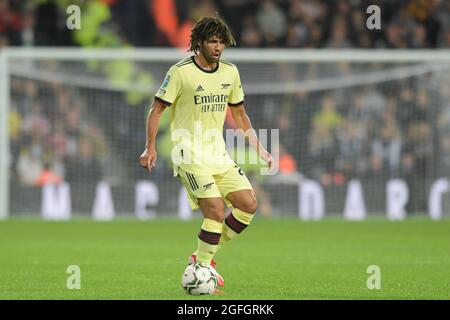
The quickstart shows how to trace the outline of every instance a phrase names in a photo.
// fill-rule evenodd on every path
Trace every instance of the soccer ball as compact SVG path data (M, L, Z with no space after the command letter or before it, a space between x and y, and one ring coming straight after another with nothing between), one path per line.
M214 272L210 266L203 266L197 263L189 265L185 270L182 276L182 285L185 290L188 294L196 296L201 295L209 295L214 293L217 286L217 280L216 276Z

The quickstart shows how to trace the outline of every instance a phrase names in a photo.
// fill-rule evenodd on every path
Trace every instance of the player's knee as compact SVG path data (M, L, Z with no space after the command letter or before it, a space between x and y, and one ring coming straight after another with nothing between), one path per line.
M223 223L224 221L224 213L222 212L220 213L216 213L218 214L214 216L214 220L220 223Z
M219 205L213 205L208 208L208 216L213 220L218 222L223 223L224 219L224 207L225 206L217 204Z
M257 207L257 203L256 199L252 197L253 198L249 198L241 203L238 207L241 210L249 214L253 214L256 213Z
M248 210L250 211L245 211L251 214L255 214L257 209L257 200L255 199L253 199L249 205L249 209Z

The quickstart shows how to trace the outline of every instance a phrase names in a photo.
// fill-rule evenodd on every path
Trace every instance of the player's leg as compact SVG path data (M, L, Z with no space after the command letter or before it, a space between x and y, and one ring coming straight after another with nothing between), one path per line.
M197 248L189 258L189 263L199 263L211 264L213 268L217 275L219 286L224 286L224 279L215 271L215 263L212 259L217 249L221 234L224 217L224 205L222 196L213 177L207 175L203 176L195 175L186 172L180 168L178 170L178 176L187 192L189 202L192 210L201 209L204 219L198 235L198 243Z
M196 175L186 172L180 168L178 170L178 176L186 190L191 208L194 210L200 208L203 214L204 218L198 237L198 247L194 254L194 259L199 262L210 263L215 251L220 238L224 216L224 205L222 197L213 177L209 175Z
M244 173L243 170L236 165L224 174L215 177L216 182L220 191L224 198L227 205L232 206L232 211L225 219L223 224L222 233L219 243L218 250L224 244L236 237L239 234L249 225L253 218L257 207L257 201L251 185Z
M204 218L198 237L198 247L194 254L196 255L196 262L210 264L213 257L217 250L221 235L224 216L224 203L222 198L216 198L204 198L198 199L198 204L204 217Z
M226 218L223 225L218 249L220 249L224 244L233 239L249 226L256 212L257 206L257 202L253 190L241 190L228 193L227 198L232 203L232 211Z
M190 204L193 210L200 208L204 218L198 237L198 247L194 254L197 262L210 264L217 247L220 238L224 216L224 205L222 196L216 184L213 176L207 175L195 175L178 168L178 176L187 192Z
M222 230L224 215L224 203L222 198L198 198L198 204L204 217L204 220L198 235L198 243L197 250L191 255L190 260L192 262L196 262L211 265L217 277L218 285L223 288L224 284L224 279L215 269L215 263L213 260L213 255L217 252Z

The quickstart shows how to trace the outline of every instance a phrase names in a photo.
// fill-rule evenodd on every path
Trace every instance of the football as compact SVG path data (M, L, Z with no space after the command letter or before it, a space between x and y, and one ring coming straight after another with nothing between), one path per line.
M192 264L187 267L183 273L182 278L182 285L185 290L188 294L197 296L200 295L209 295L214 293L216 289L217 285L217 279L214 272L210 266L203 266L197 263L198 264Z

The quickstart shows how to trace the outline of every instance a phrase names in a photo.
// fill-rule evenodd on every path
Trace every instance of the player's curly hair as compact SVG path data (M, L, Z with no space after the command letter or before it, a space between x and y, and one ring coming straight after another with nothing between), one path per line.
M191 33L189 47L190 45L189 51L193 52L197 54L199 47L198 43L200 43L214 36L218 36L220 38L224 41L226 47L232 46L236 46L236 40L232 34L230 29L223 19L216 13L216 16L212 17L204 17L196 22L192 29Z

